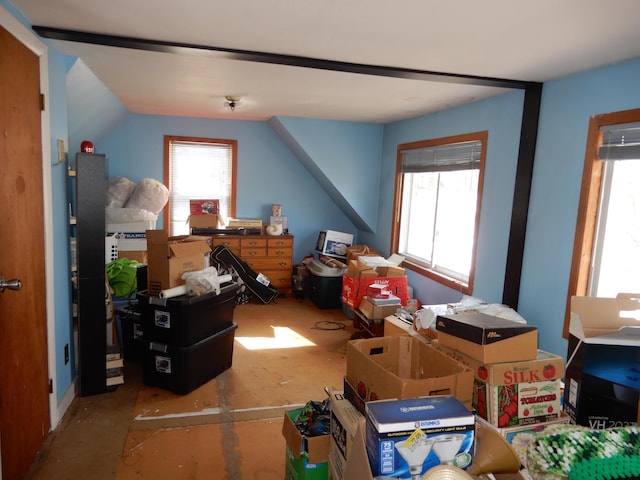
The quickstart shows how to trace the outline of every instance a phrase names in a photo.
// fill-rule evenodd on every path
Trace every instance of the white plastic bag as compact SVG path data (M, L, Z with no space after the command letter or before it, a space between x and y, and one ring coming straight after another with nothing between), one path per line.
M131 196L125 205L126 208L137 208L150 211L157 215L162 211L168 200L169 196L169 191L167 187L155 179L149 178L139 180Z
M108 224L118 224L138 222L149 222L150 224L149 229L154 229L157 219L157 215L150 211L137 208L105 208L106 222Z
M127 178L118 176L107 180L106 195L106 208L123 208L131 196L136 186L136 183Z

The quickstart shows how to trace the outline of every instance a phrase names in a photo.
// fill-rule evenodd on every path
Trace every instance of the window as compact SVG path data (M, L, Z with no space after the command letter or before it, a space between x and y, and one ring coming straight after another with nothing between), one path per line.
M469 295L472 290L477 226L479 218L482 180L487 132L477 133L398 145L396 178L395 215L392 233L392 250L404 256L406 267Z
M640 278L637 272L640 261L640 109L595 116L590 120L582 185L565 319L564 334L567 335L570 310L570 300L573 295L586 296L614 297L619 293L635 293L640 291Z
M237 141L187 137L164 136L165 174L165 184L169 187L170 195L168 205L165 209L164 223L171 235L189 234L188 219L190 212L190 199L219 199L221 216L226 218L235 216L235 181Z

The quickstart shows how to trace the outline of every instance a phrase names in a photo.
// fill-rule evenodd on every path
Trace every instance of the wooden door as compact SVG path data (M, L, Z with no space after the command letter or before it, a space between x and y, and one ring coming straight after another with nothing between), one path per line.
M21 479L29 468L50 429L47 333L45 287L42 154L39 58L6 30L0 26L0 275L6 279L19 278L22 285L20 290L4 290L0 296L0 442L3 480Z

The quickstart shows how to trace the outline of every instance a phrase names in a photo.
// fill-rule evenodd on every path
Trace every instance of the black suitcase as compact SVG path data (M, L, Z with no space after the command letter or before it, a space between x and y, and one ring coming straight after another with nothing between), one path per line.
M211 261L217 269L219 274L230 273L234 276L234 281L244 285L251 294L266 304L272 302L278 295L278 290L270 284L266 285L258 280L258 274L245 262L236 256L224 245L215 246L210 255ZM231 268L233 272L229 271Z

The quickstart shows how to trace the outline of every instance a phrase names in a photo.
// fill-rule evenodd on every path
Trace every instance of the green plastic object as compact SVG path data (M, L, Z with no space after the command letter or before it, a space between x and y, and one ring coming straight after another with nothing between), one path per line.
M139 262L125 258L121 258L107 264L106 269L108 281L116 296L122 297L126 297L136 292L137 290L137 268Z

